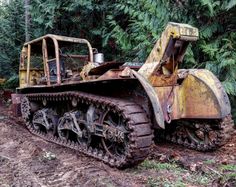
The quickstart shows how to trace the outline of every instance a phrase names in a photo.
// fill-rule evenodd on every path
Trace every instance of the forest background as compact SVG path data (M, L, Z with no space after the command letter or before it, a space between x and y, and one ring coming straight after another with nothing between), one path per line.
M49 33L84 38L88 39L99 51L103 52L108 60L113 59L120 61L137 62L144 62L148 55L154 44L169 21L187 23L199 28L200 34L199 40L191 45L188 50L181 68L205 68L210 70L219 78L230 97L234 119L236 119L236 0L63 0L59 1L55 0L0 0L0 78L5 78L9 80L5 83L5 88L13 88L17 86L18 78L18 70L19 58L22 45L26 40L32 39Z

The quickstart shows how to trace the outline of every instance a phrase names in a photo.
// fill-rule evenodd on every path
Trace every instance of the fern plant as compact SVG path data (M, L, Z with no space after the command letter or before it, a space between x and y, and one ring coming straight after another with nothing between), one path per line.
M236 33L231 33L228 38L226 38L222 37L220 41L219 39L218 42L214 42L213 44L209 44L203 45L200 47L202 48L205 55L207 55L209 60L205 62L206 64L206 68L210 70L216 74L222 82L228 94L235 96L236 96L236 43L232 41L236 41Z

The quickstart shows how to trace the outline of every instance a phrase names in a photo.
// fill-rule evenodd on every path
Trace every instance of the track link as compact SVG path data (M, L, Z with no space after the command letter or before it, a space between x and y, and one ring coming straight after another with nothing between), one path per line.
M29 100L31 102L39 102L48 101L57 103L60 107L60 101L65 101L69 103L73 100L75 100L79 103L85 103L88 105L93 105L97 107L102 108L108 109L114 111L120 115L124 118L129 130L129 135L128 150L125 156L121 158L115 157L110 156L112 155L107 154L105 150L100 149L91 147L86 147L79 145L79 144L69 140L66 141L61 139L57 136L39 131L34 129L29 118L25 117L26 125L30 132L46 140L78 151L86 155L90 156L99 160L113 167L122 168L137 164L143 161L148 155L150 151L150 148L153 142L153 132L151 129L151 125L144 111L140 106L135 103L129 101L107 97L99 96L82 92L62 92L60 93L52 93L30 94L25 95Z

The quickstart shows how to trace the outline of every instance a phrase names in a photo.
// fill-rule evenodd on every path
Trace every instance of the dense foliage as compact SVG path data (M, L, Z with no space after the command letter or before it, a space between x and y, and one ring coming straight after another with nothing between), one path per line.
M236 97L236 0L117 0L113 1L105 0L69 0L65 1L47 0L30 0L30 35L32 39L47 33L52 33L71 36L86 38L90 40L94 46L105 52L108 59L114 58L129 61L144 61L166 24L170 21L188 23L199 28L200 32L200 39L189 47L182 68L206 68L214 72L222 82L232 101L233 110L235 110ZM9 4L4 4L0 6L0 76L9 77L17 74L17 70L20 47L24 41L24 6L21 0L11 0Z
M8 78L15 75L17 72L18 68L19 56L22 44L23 41L24 43L24 9L22 1L17 0L19 1L11 1L8 5L4 6L0 6L0 78L4 77Z

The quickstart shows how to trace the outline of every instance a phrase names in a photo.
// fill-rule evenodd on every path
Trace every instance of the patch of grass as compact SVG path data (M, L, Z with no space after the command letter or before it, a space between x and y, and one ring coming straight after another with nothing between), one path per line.
M212 159L208 159L210 160L203 161L203 163L208 164L215 164L216 162L216 161Z
M193 172L183 168L174 162L166 163L161 163L157 161L153 160L148 160L148 159L143 162L143 163L138 166L137 167L137 171L138 169L139 173L144 171L147 170L151 170L153 171L148 171L153 175L149 175L148 179L147 180L147 185L153 187L153 186L174 187L182 187L191 185L204 186L208 186L214 180L221 177L223 181L227 181L229 179L236 178L236 166L234 165L224 165L218 166L218 169L207 170L204 172L199 171ZM216 162L213 160L206 160L205 164L211 164Z
M236 173L236 165L229 164L227 165L221 165L220 168L222 171L235 171Z
M144 163L143 161L139 167L144 169L148 169L163 170L179 170L183 171L185 169L180 168L177 164L173 163L162 163L151 160L145 160Z
M226 164L228 165L221 165L219 166L219 170L220 170L223 176L222 180L225 181L229 181L227 180L232 179L236 180L236 165L230 164Z
M209 184L211 180L212 181L213 180L213 176L209 175L204 174L206 175L197 174L193 174L189 176L187 180L188 181L192 183L197 184L203 186L205 186Z
M229 178L236 179L236 173L229 173L224 175L229 179Z
M147 182L148 186L153 186L176 187L174 186L182 187L186 186L189 184L195 184L203 186L205 186L210 183L210 182L213 178L213 177L210 173L208 174L193 173L189 173L189 176L185 177L184 176L187 172L190 172L187 170L182 168L175 163L160 163L156 161L152 160L146 160L139 166L137 166L141 169L152 169L159 172L164 171L168 171L168 173L170 172L174 180L173 181L169 181L164 176L156 178L149 177Z
M160 186L165 187L184 187L188 185L184 183L181 178L178 179L172 182L167 180L164 180L160 178L159 177L155 179L151 177L148 177L147 185L151 187L156 187Z

